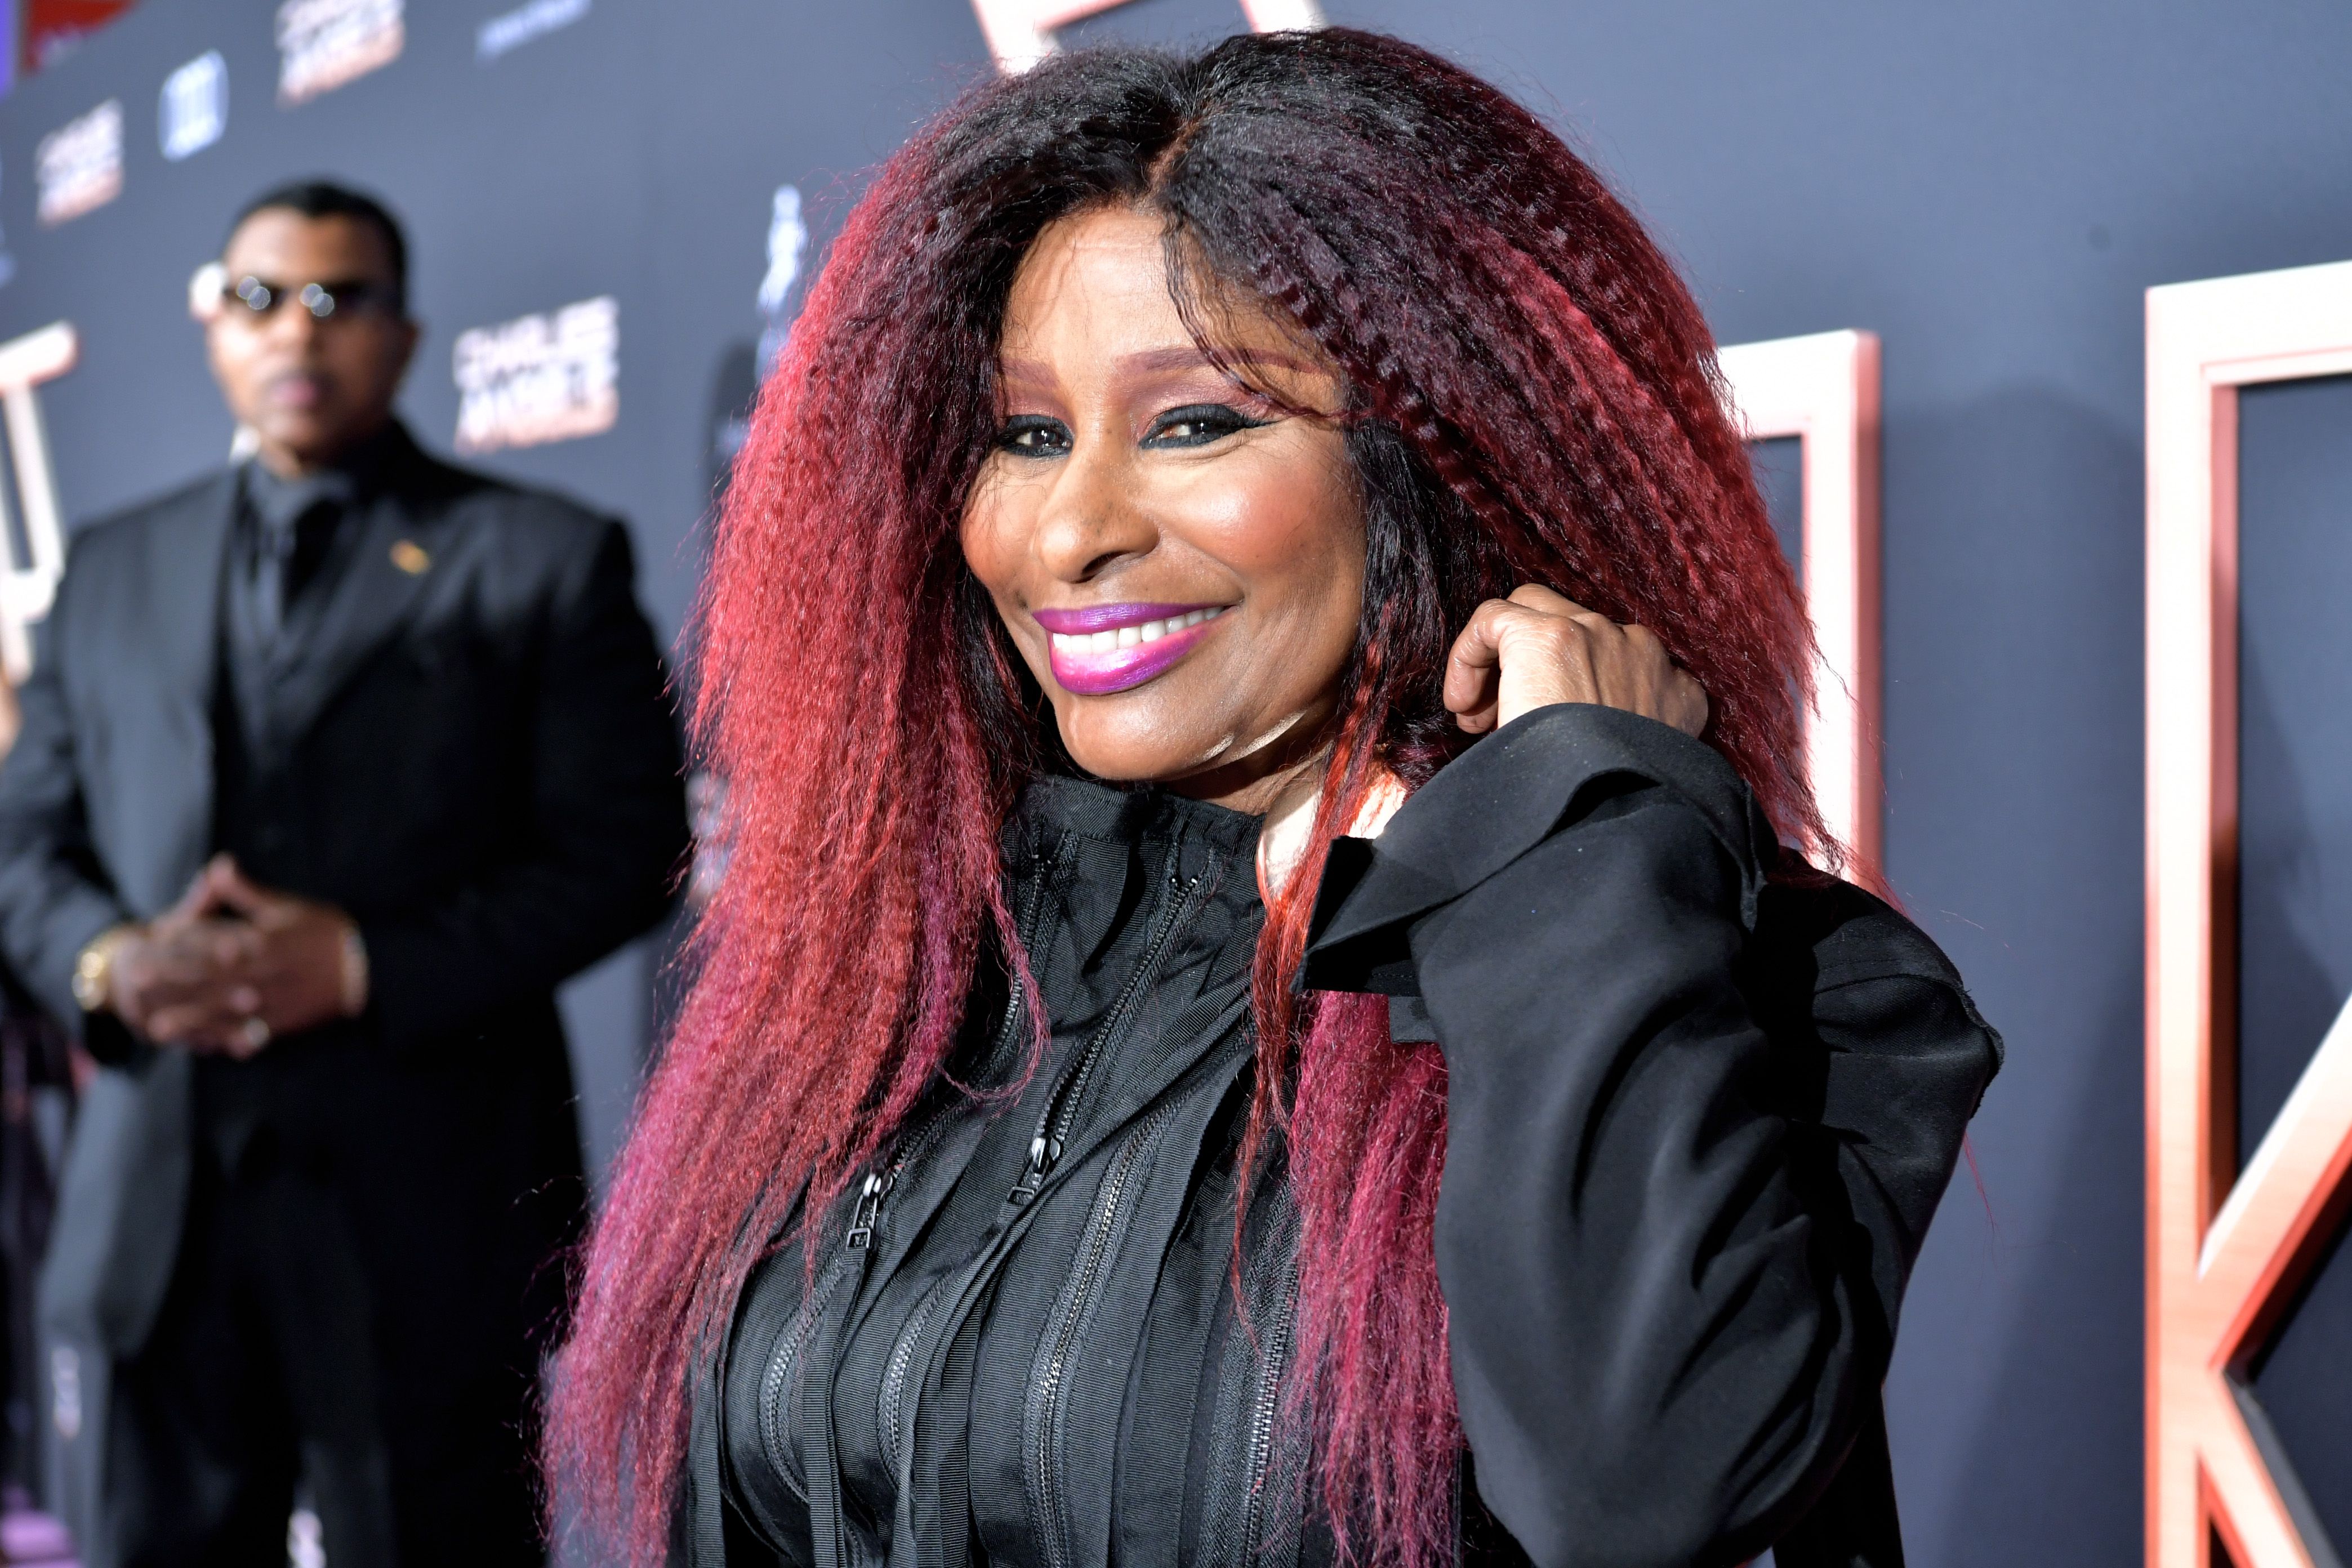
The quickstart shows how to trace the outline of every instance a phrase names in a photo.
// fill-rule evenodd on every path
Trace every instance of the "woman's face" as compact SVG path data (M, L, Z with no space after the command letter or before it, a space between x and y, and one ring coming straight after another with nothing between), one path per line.
M1288 770L1318 750L1357 635L1363 574L1364 525L1341 430L1332 419L1287 414L1244 390L1203 358L1170 297L1160 217L1127 207L1076 214L1045 229L1020 268L1009 295L1002 351L1003 425L962 518L961 548L1053 705L1064 743L1078 765L1102 779L1156 782L1243 809L1263 809ZM1296 407L1335 412L1342 403L1340 379L1255 301L1225 301L1214 311L1215 342L1255 381Z

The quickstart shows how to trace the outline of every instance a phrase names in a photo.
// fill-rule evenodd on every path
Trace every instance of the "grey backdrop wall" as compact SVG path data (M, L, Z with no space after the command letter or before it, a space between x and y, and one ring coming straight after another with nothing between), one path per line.
M1959 8L1793 0L1768 8L1716 0L1326 0L1333 20L1391 29L1443 49L1535 104L1610 173L1687 267L1724 342L1864 326L1885 339L1888 868L1902 897L1958 960L2011 1051L1973 1136L1979 1187L1962 1174L1922 1262L1888 1392L1910 1547L1919 1564L2125 1563L2139 1555L2141 1525L2141 290L2158 282L2352 258L2352 121L2342 106L2352 11L2316 0L2220 5L1995 0ZM411 219L426 342L404 407L427 441L446 446L455 426L454 334L601 294L619 301L620 419L608 434L498 455L487 466L575 492L634 520L648 609L673 631L691 595L698 525L752 374L773 192L792 183L820 245L867 168L987 61L961 0L866 0L856 6L725 0L540 0L541 36L486 59L478 33L510 0L411 0L400 59L298 109L278 108L271 5L153 3L0 106L0 221L15 275L0 290L0 336L66 318L82 333L82 365L42 392L68 511L87 519L219 461L230 437L184 306L184 286L236 202L272 178L324 170L378 187ZM2247 1115L2266 1117L2352 986L2352 387L2324 383L2247 400ZM2262 1391L2343 1550L2352 1542L2352 1264L2340 1246L2262 1375ZM588 1126L609 1150L647 1025L646 953L635 952L572 989ZM54 229L34 221L33 152L43 134L110 97L126 111L124 194ZM168 70L217 48L231 83L226 135L180 163L158 151L156 95ZM1240 26L1232 0L1138 0L1064 37L1200 38Z

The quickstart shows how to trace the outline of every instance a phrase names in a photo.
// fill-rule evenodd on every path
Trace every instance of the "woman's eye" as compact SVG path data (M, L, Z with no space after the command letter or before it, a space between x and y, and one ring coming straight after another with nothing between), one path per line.
M1242 429L1254 428L1265 423L1225 405L1192 405L1167 411L1155 419L1142 443L1148 447L1195 447L1212 443Z
M1022 416L1008 420L999 434L997 444L1001 448L1026 457L1056 456L1068 450L1072 440L1068 427L1060 421L1041 416Z

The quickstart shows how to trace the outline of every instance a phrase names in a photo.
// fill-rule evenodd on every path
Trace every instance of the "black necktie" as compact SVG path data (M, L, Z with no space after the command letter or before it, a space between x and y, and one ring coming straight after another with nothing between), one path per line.
M336 498L323 496L310 501L284 526L263 525L259 531L254 575L256 627L265 647L276 641L284 626L287 608L315 566L322 545L340 516L342 505Z

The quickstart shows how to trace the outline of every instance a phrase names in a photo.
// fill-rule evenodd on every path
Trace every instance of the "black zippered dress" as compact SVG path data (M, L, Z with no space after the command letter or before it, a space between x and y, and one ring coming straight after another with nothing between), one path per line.
M1435 1234L1464 1433L1463 1562L1580 1565L1738 1563L1776 1542L1781 1568L1900 1563L1878 1400L1904 1282L2001 1047L1929 939L1878 900L1827 878L1767 882L1779 847L1755 802L1717 752L1660 724L1605 708L1542 708L1474 747L1410 800L1378 841L1342 840L1319 890L1308 984L1389 994L1394 1037L1438 1040L1448 1063L1449 1140ZM814 1282L798 1235L758 1268L696 1394L680 1547L687 1563L1093 1568L1102 1563L1298 1568L1328 1561L1331 1542L1297 1424L1277 1419L1291 1342L1298 1225L1277 1151L1254 1176L1235 1288L1236 1148L1250 1094L1249 974L1263 913L1254 871L1258 819L1165 794L1049 778L1030 785L1004 835L1009 896L1049 1015L1051 1047L1030 1064L1031 1026L1001 978L981 982L954 1072L815 1231Z

